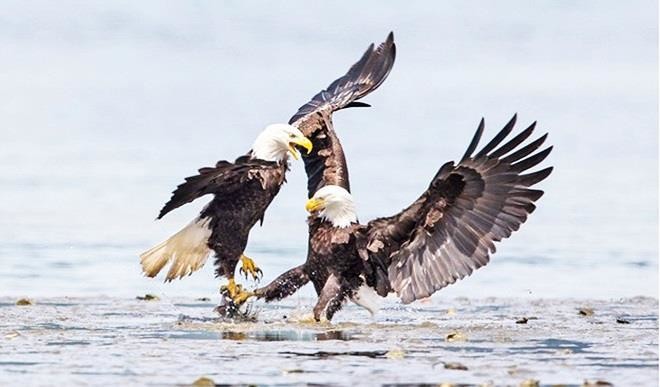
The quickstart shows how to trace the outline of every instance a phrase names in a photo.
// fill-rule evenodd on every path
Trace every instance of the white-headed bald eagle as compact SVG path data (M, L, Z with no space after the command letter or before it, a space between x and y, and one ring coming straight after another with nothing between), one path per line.
M228 278L227 290L232 297L240 296L242 288L234 282L234 273L238 260L242 261L242 271L256 278L261 270L244 254L250 230L258 221L263 220L265 211L285 181L285 174L288 169L288 154L299 159L298 145L310 152L312 148L311 141L305 137L299 129L287 124L273 124L265 128L255 141L251 150L233 162L219 161L214 167L200 168L199 174L187 178L173 193L171 198L160 211L158 220L174 209L208 194L212 194L213 198L203 209L197 218L170 238L140 255L143 272L150 277L156 276L167 264L172 263L166 277L166 282L191 274L203 266L212 250L215 254L216 275Z

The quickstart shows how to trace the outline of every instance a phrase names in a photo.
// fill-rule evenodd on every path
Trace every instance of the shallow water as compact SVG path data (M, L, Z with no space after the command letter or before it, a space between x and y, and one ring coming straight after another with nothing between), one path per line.
M307 315L313 300L298 299L277 305L253 304L256 322L226 321L211 317L212 302L180 298L151 301L100 297L96 298L37 298L32 306L15 306L15 299L0 298L0 385L77 385L187 385L205 375L218 383L249 383L275 385L298 383L339 384L463 383L473 385L517 385L525 380L535 379L546 385L580 386L585 381L607 381L616 385L654 386L658 379L658 299L637 298L606 301L576 300L452 299L404 307L389 301L373 319L359 307L349 306L338 314L333 324L309 322ZM593 316L581 316L578 311L585 308L593 310ZM457 362L468 370L455 369ZM525 324L518 323L523 317L528 319Z

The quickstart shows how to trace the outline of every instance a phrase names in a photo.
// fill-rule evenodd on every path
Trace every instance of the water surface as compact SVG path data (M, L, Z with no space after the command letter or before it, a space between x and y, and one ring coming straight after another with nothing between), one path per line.
M658 381L658 326L657 299L635 298L615 301L573 300L468 299L460 298L403 307L389 300L374 318L354 305L339 313L334 324L319 324L308 321L311 299L288 300L279 305L255 306L256 322L226 321L209 317L213 303L180 298L148 302L128 299L102 298L37 298L32 306L15 307L13 299L0 298L0 385L188 385L204 375L219 384L248 383L271 385L314 383L319 384L362 384L366 385L411 383L489 385L517 385L528 379L539 380L543 386L556 385L581 386L584 381L606 381L618 386L629 385L650 386ZM580 316L579 309L592 309L592 316Z

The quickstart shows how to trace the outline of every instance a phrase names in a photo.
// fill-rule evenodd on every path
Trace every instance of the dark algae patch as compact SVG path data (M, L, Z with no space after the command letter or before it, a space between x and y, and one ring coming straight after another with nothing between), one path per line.
M589 307L583 307L578 310L578 314L582 316L587 316L585 317L593 316L594 314L594 309Z
M279 354L320 358L324 358L340 356L352 356L374 358L385 358L388 352L389 351L349 351L339 352L325 351L309 352L311 353L302 352L284 351Z
M301 330L265 330L263 331L223 331L221 334L222 339L231 340L249 340L270 342L287 341L319 341L336 340L347 341L352 339L350 332L338 330L322 331L321 332Z
M146 294L143 296L137 296L136 298L137 300L146 301L158 301L161 299L157 296L152 294Z

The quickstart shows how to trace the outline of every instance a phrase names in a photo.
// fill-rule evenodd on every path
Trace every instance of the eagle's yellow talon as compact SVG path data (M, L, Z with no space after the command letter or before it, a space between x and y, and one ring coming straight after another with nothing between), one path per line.
M242 288L241 285L236 284L234 279L230 278L227 284L222 286L221 286L220 290L222 293L226 293L230 298L232 298L241 291Z
M254 280L258 280L263 277L263 273L261 269L257 267L253 260L245 255L241 255L241 260L242 266L239 270L239 274L240 273L244 274L247 280L249 274Z

